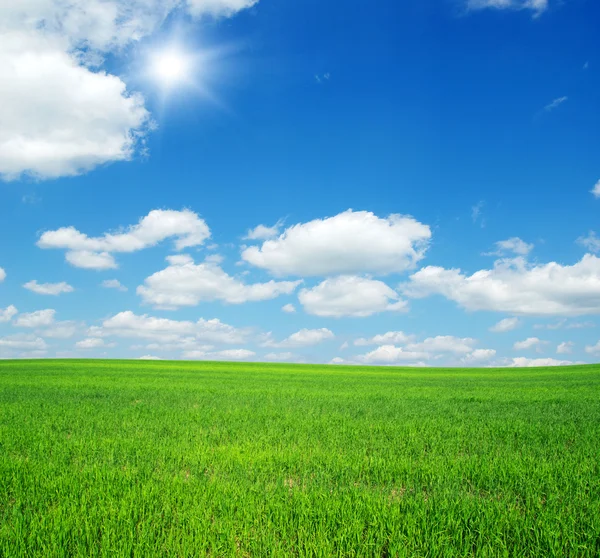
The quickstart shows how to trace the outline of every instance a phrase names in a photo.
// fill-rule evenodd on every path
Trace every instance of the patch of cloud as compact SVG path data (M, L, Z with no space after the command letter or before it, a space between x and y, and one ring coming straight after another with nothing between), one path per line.
M427 338L420 342L411 343L407 344L405 348L410 351L420 352L424 354L439 353L463 354L470 353L474 350L474 346L478 340L471 338L459 338L452 336L437 336Z
M270 227L263 225L259 225L253 229L249 230L244 238L246 240L267 240L275 237L280 234L280 230L284 222L280 220L274 226Z
M482 210L485 204L485 201L480 201L472 207L471 210L471 215L473 223L479 223L482 229L485 227L485 220L482 215Z
M9 305L9 306L3 309L0 309L0 323L3 323L10 322L14 316L18 314L18 312L17 308L13 305Z
M56 312L54 309L46 309L28 313L24 313L20 314L13 324L18 327L36 328L48 326L54 323L54 319Z
M558 345L556 351L559 354L568 354L572 352L572 349L574 345L574 343L569 341L570 342L563 342Z
M403 348L392 345L383 345L363 355L359 355L355 357L356 361L366 364L394 364L402 362L414 361L418 361L422 359L428 359L430 355L428 353L420 351L410 351Z
M547 341L543 341L536 337L531 337L521 341L515 342L512 349L519 350L526 350L530 349L535 348L535 350L539 352L542 346L548 343Z
M467 9L474 11L486 9L511 10L516 11L528 10L533 12L535 18L537 17L547 10L549 5L548 0L467 0Z
M54 322L49 326L41 330L37 331L37 334L44 338L65 339L72 338L76 333L84 328L84 324L73 321L60 321L58 322Z
M599 341L594 345L589 345L585 346L585 352L591 354L600 354L600 341Z
M320 329L302 329L292 334L287 338L280 342L276 342L272 337L271 333L266 334L264 341L260 345L264 347L270 347L285 348L314 346L328 340L335 338L334 332L326 328L322 328Z
M296 309L293 304L287 304L282 307L282 311L288 313L295 313L296 311Z
M472 363L476 362L479 363L488 361L492 359L496 354L496 350L492 349L475 349L463 357L462 360L465 363Z
M564 96L555 99L544 107L545 112L549 112L555 109L568 100L568 96Z
M182 354L184 359L197 360L245 360L256 355L255 352L245 349L227 349L215 352L206 352L198 350L186 351Z
M348 210L333 217L318 219L289 227L276 239L265 241L260 247L252 246L242 251L242 259L252 265L264 269L277 276L294 275L303 277L358 273L363 272L384 275L412 269L425 255L431 236L430 228L409 216L391 215L386 218L380 218L370 212Z
M65 249L67 261L77 267L92 269L107 269L116 267L112 253L131 253L154 246L169 238L175 238L175 249L178 250L201 245L210 237L210 231L204 220L191 210L185 209L180 211L174 210L154 210L140 220L138 224L130 226L122 232L106 233L99 237L89 237L73 227L64 227L57 230L44 232L38 241L37 246L43 249Z
M325 280L311 289L302 289L299 293L298 298L304 309L309 314L324 317L365 317L384 311L407 312L407 303L399 297L398 293L381 281L355 276L341 276Z
M381 345L393 345L410 343L415 340L416 336L411 334L406 334L401 331L392 331L376 335L370 338L358 338L352 343L356 346Z
M294 354L290 352L286 352L276 353L272 352L264 355L264 359L268 361L289 361L294 358Z
M31 334L15 334L0 338L0 349L19 350L38 350L43 351L47 349L47 344L43 339Z
M233 344L244 343L253 331L249 329L239 329L215 319L206 320L201 318L196 322L174 320L143 315L137 315L130 311L123 311L104 321L100 327L96 326L89 328L88 333L89 337L99 337L114 336L124 338L134 338L154 341L154 348L160 348L168 344L172 344L178 348L185 348L192 350L200 345L213 344Z
M534 244L529 244L517 237L513 237L506 240L496 242L496 251L485 254L488 255L492 255L503 256L507 253L512 253L521 256L527 256L534 247Z
M91 349L95 348L106 347L107 345L103 339L99 338L87 338L76 342L75 347L79 349Z
M586 364L582 362L575 362L567 360L559 360L552 358L540 358L532 359L524 357L516 357L509 360L509 362L504 366L513 367L539 367L560 366L564 366L576 364Z
M541 329L556 330L564 328L565 329L579 329L595 327L594 323L589 321L585 322L569 322L568 323L566 319L562 319L557 322L546 324L534 324L533 327L535 329Z
M410 297L421 298L435 294L439 294L455 302L460 306L471 311L497 311L523 316L574 316L600 313L600 259L587 253L579 262L570 266L553 262L546 264L529 264L524 258L504 259L496 261L492 270L480 270L469 276L462 273L460 269L447 269L435 266L428 266L411 275L408 282L400 286L401 292Z
M201 302L218 300L233 304L240 304L251 301L262 301L272 299L285 294L290 295L302 281L276 281L272 280L265 283L246 284L240 280L227 274L224 270L217 265L207 262L195 265L191 257L184 256L167 257L170 266L146 278L144 285L137 287L137 293L143 298L144 302L152 304L158 307L171 309L183 306L195 306Z
M489 328L489 331L494 332L505 332L510 331L518 327L519 323L519 318L513 317L511 318L507 318L503 319L498 322L493 326Z
M113 279L109 280L104 280L101 285L103 288L114 289L118 290L122 292L126 292L128 290L127 287L123 286L117 279Z
M50 283L38 284L36 280L32 280L24 284L23 287L29 290L38 294L47 295L57 296L64 293L69 293L74 291L73 287L65 282L55 283Z
M163 360L159 357L154 355L147 354L137 358L139 359L137 360Z
M6 277L6 273L4 269L0 267L0 282L2 282L4 281Z
M590 231L587 236L583 236L578 238L576 242L587 249L590 253L598 253L600 250L600 239L594 231Z
M598 181L590 191L594 196L596 198L600 198L600 180L598 180Z

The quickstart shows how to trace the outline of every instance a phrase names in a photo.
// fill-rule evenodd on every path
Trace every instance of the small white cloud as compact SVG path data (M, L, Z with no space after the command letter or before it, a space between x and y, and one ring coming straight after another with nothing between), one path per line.
M389 311L402 312L407 311L407 303L399 297L398 293L381 281L355 276L340 276L333 278L327 279L311 289L302 289L299 293L298 298L304 309L309 314L324 317L366 317L379 312Z
M337 365L346 363L346 360L340 357L335 357L328 363L331 364Z
M406 344L406 350L425 353L441 353L464 354L472 352L478 340L471 338L459 338L452 336L438 336L434 337L430 337L420 342Z
M515 350L525 350L534 348L538 351L541 351L541 346L548 343L547 341L543 341L536 337L531 337L522 341L514 343L513 348Z
M515 357L510 360L507 366L512 367L537 367L560 366L564 366L576 364L583 364L583 363L568 361L570 360L559 360L552 358L542 358L532 359L524 357Z
M574 343L572 342L561 342L557 347L556 352L559 354L567 354L572 352L572 347L573 349Z
M296 311L296 309L293 304L287 304L282 307L282 311L286 312L287 313L295 313Z
M392 364L402 362L415 361L423 359L427 359L431 356L428 353L420 351L411 351L392 345L383 345L366 354L357 356L356 361L368 364Z
M38 294L55 296L59 295L63 293L69 293L74 291L73 287L65 282L55 283L50 283L38 284L36 280L32 280L24 284L23 287L29 290Z
M154 355L146 354L148 355L144 355L138 358L138 360L163 360L159 357Z
M38 350L42 351L47 349L47 345L44 340L34 335L28 334L16 334L4 337L0 337L0 348L16 350Z
M381 345L395 345L409 343L415 341L415 336L406 334L401 331L391 331L384 334L378 334L371 338L359 338L354 341L354 346Z
M501 320L489 329L489 331L494 332L505 332L510 331L516 328L519 324L519 319L515 317L511 318L506 318Z
M482 210L485 204L485 201L480 201L472 207L471 210L471 215L473 223L480 223L481 228L485 228L485 220L482 216Z
M472 11L486 9L511 10L515 11L528 10L532 11L536 18L548 9L548 0L467 0L467 8Z
M246 240L267 240L275 237L279 235L282 224L283 226L283 221L279 220L274 226L270 227L263 225L259 225L253 229L249 230L244 238Z
M534 247L534 244L529 244L517 237L513 237L506 240L496 242L496 251L485 255L497 255L501 256L506 254L508 252L523 256L527 256Z
M252 351L244 349L227 349L222 351L212 352L207 352L195 350L196 351L186 351L182 354L184 359L199 360L245 360L256 355L256 353Z
M544 107L545 111L549 112L555 109L562 104L568 100L568 96L564 96L555 99L550 103Z
M105 288L114 289L124 292L128 290L127 287L123 286L117 279L113 279L109 280L104 280L101 285Z
M99 348L107 346L104 340L100 338L86 338L86 339L79 341L75 344L76 348L83 349Z
M349 348L349 343L346 341L340 346L340 350L344 350Z
M462 361L466 363L477 362L483 362L491 360L496 354L496 350L492 349L476 349L463 357Z
M290 352L287 352L275 353L272 352L267 354L264 357L265 360L274 361L288 361L294 358L294 354Z
M62 321L58 322L55 322L41 330L37 331L37 334L45 338L64 339L72 338L76 333L84 328L84 324L73 321Z
M6 273L4 269L0 267L0 282L2 282L4 281L6 277Z
M0 309L0 323L5 323L10 321L18 312L17 308L13 305L9 305L8 307L4 309Z
M585 352L591 354L596 354L600 353L600 341L598 341L595 345L591 346L585 346Z
M590 191L594 196L596 198L600 198L600 180L598 180L598 181Z
M13 324L18 327L36 328L50 325L54 323L54 318L56 311L53 309L46 309L28 313L21 313Z
M328 340L335 338L335 336L332 331L326 328L319 329L302 329L292 334L287 338L280 342L274 341L270 333L266 335L266 337L262 344L265 347L302 347L313 346Z
M587 236L583 236L578 238L576 242L586 248L589 252L596 253L600 252L600 238L595 235L597 234L593 231L590 231Z

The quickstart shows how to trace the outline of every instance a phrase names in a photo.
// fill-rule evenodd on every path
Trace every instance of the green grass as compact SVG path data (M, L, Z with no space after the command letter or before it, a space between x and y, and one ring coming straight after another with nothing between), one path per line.
M600 366L526 369L418 369L259 364L79 360L75 361L0 361L0 556L266 556L600 556Z

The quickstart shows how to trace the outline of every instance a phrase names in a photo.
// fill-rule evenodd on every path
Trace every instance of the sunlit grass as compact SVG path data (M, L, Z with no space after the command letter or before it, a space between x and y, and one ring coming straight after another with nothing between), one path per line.
M416 369L259 364L79 360L75 361L0 361L0 556L600 556L600 366L534 369Z

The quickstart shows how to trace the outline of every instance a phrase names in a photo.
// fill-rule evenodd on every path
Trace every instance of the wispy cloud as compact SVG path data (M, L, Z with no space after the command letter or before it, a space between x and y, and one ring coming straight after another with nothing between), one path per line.
M555 109L568 100L568 96L563 96L553 100L552 102L548 104L544 107L544 111L549 112Z
M467 9L473 11L487 9L512 10L516 11L525 10L530 10L534 12L534 17L538 17L549 8L549 4L548 0L467 0Z

